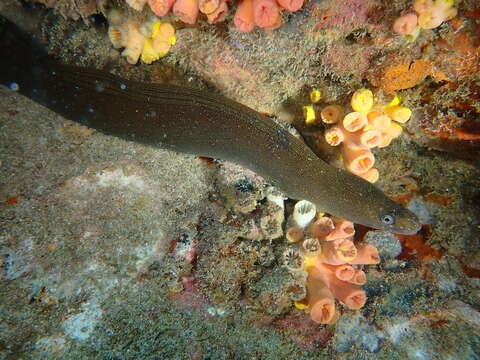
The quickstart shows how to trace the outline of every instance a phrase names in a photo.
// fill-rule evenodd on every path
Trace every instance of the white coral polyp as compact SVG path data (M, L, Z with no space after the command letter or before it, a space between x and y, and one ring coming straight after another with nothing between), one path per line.
M316 213L316 206L312 203L306 200L301 200L295 204L293 214L293 219L296 224L303 229L308 226L315 217Z

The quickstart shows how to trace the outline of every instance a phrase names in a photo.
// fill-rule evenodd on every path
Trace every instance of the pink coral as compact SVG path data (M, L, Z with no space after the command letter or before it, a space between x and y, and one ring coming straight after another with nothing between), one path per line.
M234 23L236 28L243 32L249 32L253 30L255 26L253 8L253 0L242 0L238 6L234 18Z
M398 34L405 35L413 35L417 27L418 23L418 18L416 14L414 13L409 13L404 15L403 15L396 19L393 26L393 31Z
M304 0L243 0L238 3L234 18L234 26L239 30L243 32L250 32L257 26L267 29L275 29L281 26L281 21L280 10L283 9L290 12L298 11L304 5ZM228 14L229 9L228 0L148 0L148 3L152 12L159 17L167 15L171 11L184 22L188 24L195 24L200 13L206 15L207 19L210 24L216 23L224 21ZM130 6L140 11L147 0L127 0Z
M303 5L304 1L302 0L277 0L278 4L283 8L289 11L294 12L299 10Z
M409 108L399 105L400 101L397 97L394 104L389 104L386 106L375 103L373 93L367 89L360 89L355 92L352 98L352 106L358 108L360 111L354 111L346 114L343 119L334 124L326 130L324 136L327 143L332 146L337 146L342 145L341 150L345 169L354 174L372 183L376 182L379 177L379 173L377 169L373 168L375 161L375 157L371 150L376 147L380 148L388 146L392 140L399 136L402 132L403 128L399 123L405 123L410 117L412 112ZM356 94L358 100L362 100L360 94L368 97L369 103L366 107L358 106L362 104L353 100ZM331 124L330 120L325 121L322 116L322 120L327 124ZM324 110L328 108L332 108L332 105L328 105Z
M174 4L175 0L149 0L148 3L153 13L159 17L164 16L170 11Z
M273 29L278 28L281 24L280 10L276 1L274 0L253 0L254 21L257 26L267 29Z
M217 8L212 12L208 14L207 13L208 24L212 24L224 21L228 13L228 7L227 2L224 0L219 3L219 4Z
M366 295L364 291L357 287L357 285L363 285L366 281L365 273L360 269L355 269L353 265L358 264L368 264L379 263L378 251L372 245L359 246L355 246L351 240L345 239L341 239L331 242L321 241L322 252L313 258L305 259L306 266L306 270L308 274L307 283L307 299L312 319L316 322L326 324L334 322L338 319L338 314L335 309L334 298L345 304L350 309L359 309L364 306L366 299Z
M424 29L432 29L440 26L443 22L454 18L457 14L457 9L453 7L455 1L449 0L415 0L413 3L413 8L416 13L411 13L403 15L396 19L393 26L393 31L399 34L404 35L416 36L419 28Z
M195 24L199 13L198 0L176 0L173 6L173 13L177 16L184 22L188 24Z
M305 231L304 238L300 252L291 249L286 252L285 265L292 273L297 275L303 271L307 274L306 284L307 296L303 302L296 304L301 308L308 308L312 320L321 324L333 324L339 317L339 313L336 309L335 300L341 301L347 308L354 310L362 308L366 301L365 291L357 287L366 284L366 275L362 268L367 264L378 264L380 260L378 252L374 246L367 244L361 244L357 245L353 243L354 228L351 222L341 219L333 219L326 216L322 216L311 224Z

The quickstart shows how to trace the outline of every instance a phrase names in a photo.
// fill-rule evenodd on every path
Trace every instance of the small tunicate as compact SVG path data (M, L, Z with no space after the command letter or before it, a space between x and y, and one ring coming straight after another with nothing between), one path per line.
M126 84L122 83L120 85L120 89L124 90L125 88L126 90Z

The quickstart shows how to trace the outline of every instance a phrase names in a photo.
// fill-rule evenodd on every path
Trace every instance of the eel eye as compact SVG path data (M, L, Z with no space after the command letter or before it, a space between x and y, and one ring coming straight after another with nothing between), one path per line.
M384 214L386 215L382 215L380 219L383 223L387 225L391 225L395 224L395 216L391 214Z

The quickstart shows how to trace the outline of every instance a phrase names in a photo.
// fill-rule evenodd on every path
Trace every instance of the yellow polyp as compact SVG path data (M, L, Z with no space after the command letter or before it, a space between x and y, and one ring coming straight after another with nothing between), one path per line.
M455 2L455 0L436 0L436 5L438 6L442 6L446 8L449 8L454 6Z
M412 114L412 111L408 107L397 105L393 106L390 106L385 108L385 113L393 120L399 123L403 124L407 122L410 118Z
M166 23L162 23L160 27L160 32L164 38L175 34L175 28L170 23L164 22Z
M169 52L172 45L165 39L161 37L157 37L152 39L152 45L155 51L158 53L159 57L161 57L166 56Z
M154 21L152 25L151 37L145 40L145 41L141 57L142 61L147 64L150 64L160 58L165 56L169 53L170 47L176 43L175 30L171 24L159 21Z
M153 24L152 38L162 38L168 42L173 46L176 42L175 30L173 26L169 23L163 23L159 21L158 21Z
M310 99L312 102L313 103L318 103L321 99L321 94L320 90L316 89L315 89L310 92Z
M159 56L158 52L156 52L152 45L152 40L149 38L144 41L143 49L141 54L141 58L142 62L146 64L150 64L155 61L159 59L160 56Z
M305 310L309 309L309 308L308 304L306 304L302 302L295 301L294 304L295 307L300 310Z
M400 104L402 100L400 96L397 94L396 93L393 99L392 99L390 103L386 105L386 107L399 105Z
M334 134L330 133L325 136L327 143L332 144L332 143L336 143L338 139L338 136Z
M311 105L306 105L308 106L303 106L303 111L305 122L308 125L315 123L316 117L315 110L313 106Z
M352 96L351 103L352 109L357 112L366 113L372 109L374 101L374 99L372 91L368 89L363 88L356 90Z
M155 21L152 27L152 31L151 38L158 37L160 33L160 27L162 24L162 22L160 21Z
M305 268L308 272L308 268L314 265L317 261L316 256L304 256L304 270Z
M386 131L385 134L386 134L385 139L387 140L388 138L392 139L396 138L401 135L402 131L403 133L403 128L400 124L392 122L390 126Z
M161 58L167 56L169 52L167 51L168 52L164 52L158 53L160 59Z

